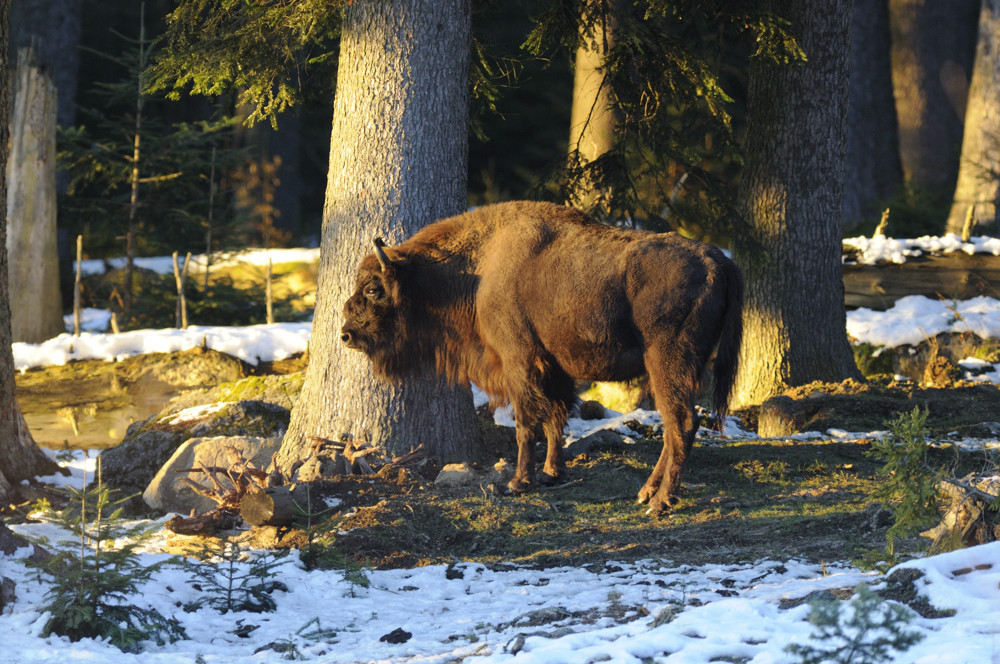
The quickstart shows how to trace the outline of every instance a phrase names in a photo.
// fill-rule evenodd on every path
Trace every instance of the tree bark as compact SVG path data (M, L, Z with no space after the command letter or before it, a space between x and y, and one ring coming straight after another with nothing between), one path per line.
M605 59L615 40L615 12L622 10L620 1L615 0L601 18L592 38L585 37L575 56L574 78L569 137L569 150L572 156L574 152L581 165L588 164L615 147L616 115L613 108L609 87L606 83L603 68ZM593 182L580 182L570 204L590 211L602 197L602 192L596 189Z
M939 201L947 201L954 189L958 169L963 120L975 45L976 22L980 0L888 0L892 38L892 78L898 118L900 150L904 178L910 185L927 190Z
M851 12L851 0L824 0L820 5L792 0L776 0L770 4L778 14L788 19L809 59L805 65L788 67L756 62L751 66L748 99L746 155L748 161L739 196L746 227L734 240L734 256L744 272L747 284L742 355L733 406L756 404L790 386L817 380L837 380L859 376L847 339L841 275L841 213L846 145L847 81Z
M979 226L992 225L998 220L998 201L1000 197L1000 0L983 0L979 20L978 41L968 97L957 184L946 227L947 232L961 235L969 206L974 206L974 219Z
M897 120L892 89L888 6L886 0L854 0L850 60L847 155L843 212L844 229L848 230L867 220L878 217L879 205L894 194L902 183L902 168L900 158Z
M62 318L56 220L56 88L42 67L35 61L30 48L20 52L16 69L13 104L10 121L11 139L7 178L7 240L12 336L14 342L40 343L65 331Z
M9 147L9 86L4 85L0 87L0 179L0 271L0 504L16 499L16 487L20 481L38 474L52 473L56 467L36 446L27 428L17 403L10 323L11 319L9 304L10 298L8 275L6 199L7 195L7 180L6 171ZM7 81L9 72L8 48L9 44L9 22L10 0L0 0L0 81Z
M361 258L373 250L373 237L382 236L390 245L401 241L423 225L464 210L467 146L467 80L470 52L470 6L468 0L357 0L346 7L343 25L320 259L318 292L307 377L277 460L283 468L308 455L312 435L335 440L345 433L399 455L422 443L445 462L474 458L481 438L468 388L444 386L435 378L412 380L400 386L390 386L374 377L368 358L339 344L343 303L354 289L354 271Z
M67 127L74 124L79 63L79 50L84 0L16 0L12 2L11 13L12 35L8 53L11 60L24 48L35 45L37 62L50 69L52 78L58 91L57 122L59 126Z

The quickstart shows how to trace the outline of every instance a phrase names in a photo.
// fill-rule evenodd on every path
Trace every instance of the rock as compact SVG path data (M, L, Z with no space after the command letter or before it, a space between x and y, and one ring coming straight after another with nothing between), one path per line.
M592 382L580 396L583 401L591 400L599 402L605 407L623 413L628 413L640 408L649 409L653 408L647 377L640 380L621 383L615 382Z
M296 483L304 483L313 482L325 479L329 479L341 474L351 474L351 464L343 454L334 452L333 456L321 455L314 456L306 460L295 473L293 480Z
M16 592L15 594L16 585L14 581L6 577L0 576L0 612L2 612L8 604L12 604L16 598Z
M580 403L579 408L579 417L584 420L599 420L604 419L608 416L605 407L599 402L595 400L588 400Z
M406 631L401 628L397 628L391 632L380 637L379 641L391 644L401 644L406 642L412 638L412 633Z
M962 378L963 374L962 370L956 366L953 360L944 354L936 354L927 364L923 376L922 384L932 387L944 388L949 387Z
M761 405L760 409L757 434L763 437L770 437L790 435L802 431L809 418L805 408L802 403L784 395L779 395L768 399Z
M149 353L124 359L116 365L115 372L121 382L129 385L156 383L177 387L189 388L214 386L246 377L249 373L249 366L237 358L212 349L197 347L188 350L169 353Z
M258 438L281 437L287 428L290 416L288 409L259 401L242 401L207 406L154 417L130 426L122 443L103 452L100 457L103 480L111 489L118 489L126 496L143 493L156 474L182 444L189 439L222 436L246 436ZM142 500L134 499L125 507L140 510L143 506Z
M43 548L29 542L9 529L0 520L0 554L8 556L14 555L17 550L26 547L32 547L32 552L27 558L34 562L43 562L51 558L52 554Z
M235 448L243 458L251 461L256 468L266 469L281 443L281 437L263 438L259 437L217 436L204 438L192 438L183 443L160 469L143 493L143 501L152 508L162 512L174 512L185 514L193 511L199 515L213 511L217 506L216 502L195 492L193 488L180 480L185 477L208 487L214 486L205 473L179 473L174 471L181 469L204 467L217 467L228 468L232 465L226 448ZM220 478L228 487L228 480Z
M275 404L291 410L298 398L304 379L304 372L274 375L250 376L231 382L222 383L213 387L189 390L171 399L160 413L161 415L205 404L251 400Z
M451 464L445 465L435 480L436 485L447 487L456 487L469 485L476 481L477 475L474 469L468 463L462 463L458 464Z
M621 435L613 431L605 429L601 429L582 438L570 442L563 447L563 457L567 459L575 457L592 451L599 448L611 449L620 448L624 440Z
M486 483L504 486L512 479L515 473L515 468L513 464L505 459L501 458L487 474L485 479Z

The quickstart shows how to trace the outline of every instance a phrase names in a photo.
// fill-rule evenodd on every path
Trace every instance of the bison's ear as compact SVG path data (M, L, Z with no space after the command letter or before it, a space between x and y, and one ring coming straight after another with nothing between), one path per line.
M374 240L375 250L376 256L383 272L393 264L383 249L385 245L381 237L376 237Z

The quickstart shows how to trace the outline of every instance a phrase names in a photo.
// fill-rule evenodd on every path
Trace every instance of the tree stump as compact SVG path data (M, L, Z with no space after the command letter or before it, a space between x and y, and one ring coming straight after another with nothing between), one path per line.
M253 527L268 526L286 526L303 519L311 509L308 483L296 485L275 487L260 491L252 491L245 494L240 503L240 514L246 523Z

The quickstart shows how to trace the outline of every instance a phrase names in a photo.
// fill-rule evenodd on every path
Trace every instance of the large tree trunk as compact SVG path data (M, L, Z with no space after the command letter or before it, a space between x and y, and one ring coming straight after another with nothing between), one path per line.
M443 386L435 379L412 380L401 386L390 386L374 377L368 358L339 344L343 304L354 288L354 270L362 257L373 251L373 238L380 236L393 245L430 222L464 209L467 148L467 89L470 48L470 8L468 0L357 0L346 7L342 35L319 271L319 285L307 379L278 457L283 466L307 455L311 437L336 438L345 433L383 447L396 455L422 443L445 462L472 458L481 441L469 389Z
M7 192L6 171L9 146L9 86L4 85L0 87L0 265L0 503L6 503L16 498L16 487L21 480L39 474L49 474L57 468L37 447L32 439L19 409L16 397L14 361L11 349L11 339L8 274L6 242L6 196ZM9 12L11 0L0 0L0 81L8 81Z
M968 99L958 179L946 228L947 232L962 233L969 206L975 206L974 219L981 225L991 225L998 220L998 200L1000 196L1000 0L983 0L980 14L978 42Z
M840 380L849 376L859 377L847 339L841 275L841 213L846 145L847 82L851 10L851 0L826 0L818 4L791 0L776 0L771 3L778 14L788 19L809 59L804 66L779 67L758 61L752 65L749 82L746 153L748 162L739 198L747 229L735 239L735 258L743 269L747 283L742 354L735 397L738 406L759 403L788 386L819 380Z
M10 123L11 141L7 173L7 239L12 337L15 342L39 343L64 332L60 292L56 218L56 88L45 72L32 57L31 49L23 49L19 54Z
M900 149L904 178L909 184L926 190L940 201L947 201L954 189L958 169L963 119L975 44L976 19L980 0L889 0L892 41L892 77L898 117Z
M864 222L878 217L878 205L892 196L902 183L897 121L892 88L888 8L886 0L854 0L851 42L847 153L843 213L844 229L849 230Z

